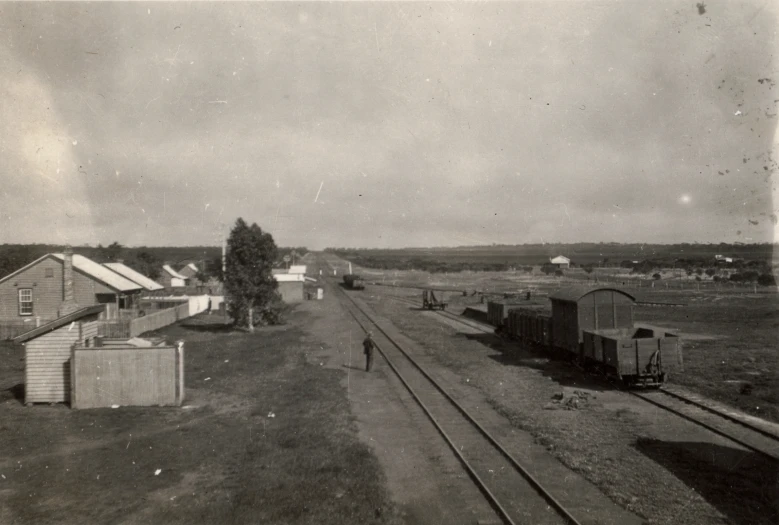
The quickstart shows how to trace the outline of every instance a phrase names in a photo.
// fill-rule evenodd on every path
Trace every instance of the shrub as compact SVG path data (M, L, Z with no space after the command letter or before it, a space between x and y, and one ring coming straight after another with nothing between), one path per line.
M769 273L765 273L760 275L757 280L757 283L763 286L776 286L776 281L774 275Z
M654 273L652 276L653 279L655 280L659 280L661 279L661 275L658 273Z
M740 388L740 394L743 395L751 395L751 394L753 390L753 386L752 384L747 382L747 383L742 384Z

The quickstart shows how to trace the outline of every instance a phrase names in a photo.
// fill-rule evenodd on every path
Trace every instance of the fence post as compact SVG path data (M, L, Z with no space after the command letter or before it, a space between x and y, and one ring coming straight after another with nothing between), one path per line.
M184 398L184 341L176 341L176 356L178 372L177 397L176 402L178 406L182 405Z

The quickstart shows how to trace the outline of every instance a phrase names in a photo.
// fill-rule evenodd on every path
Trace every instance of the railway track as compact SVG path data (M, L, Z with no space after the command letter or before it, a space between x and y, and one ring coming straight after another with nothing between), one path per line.
M706 429L747 449L775 460L779 460L779 431L772 431L766 427L762 427L756 422L752 422L749 418L735 412L729 413L704 399L688 393L667 386L656 390L645 391L625 390L629 394L653 405L663 409ZM462 324L489 333L493 332L473 322L464 320L448 312L436 311L440 315ZM389 296L394 299L410 305L419 305L416 301L403 297Z
M353 297L341 290L346 309L365 332L375 327L374 339L377 349L446 442L492 507L502 522L509 524L531 523L536 524L562 524L579 525L592 520L580 521L561 503L516 459L411 356ZM586 506L582 506L581 511L586 513Z
M728 414L721 410L694 399L685 394L664 387L656 390L646 391L625 390L630 394L702 427L745 448L775 460L779 460L779 436L769 431L738 417Z
M474 329L485 333L494 334L494 328L490 327L486 327L481 323L460 318L460 317L444 310L428 310L430 311ZM416 306L421 308L421 304L417 301L403 297L393 296L386 296L392 299L412 306Z

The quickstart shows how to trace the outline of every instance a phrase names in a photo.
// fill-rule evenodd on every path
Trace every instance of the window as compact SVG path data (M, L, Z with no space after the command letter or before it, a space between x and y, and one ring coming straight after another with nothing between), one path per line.
M53 268L46 268L45 271L45 277L48 278L53 278L54 274L54 272Z
M26 288L24 289L19 289L18 293L19 301L19 315L33 315L33 309L32 288Z

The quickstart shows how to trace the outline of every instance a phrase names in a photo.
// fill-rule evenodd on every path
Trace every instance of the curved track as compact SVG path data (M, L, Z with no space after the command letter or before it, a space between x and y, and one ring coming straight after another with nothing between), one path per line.
M657 390L640 391L624 390L631 395L698 425L747 449L779 461L779 434L761 427L734 413L730 414L708 403L703 399L694 399L687 394L668 387L664 387ZM448 312L436 311L440 315L469 327L489 333L492 331ZM419 306L418 302L406 297L387 296L404 303Z
M542 524L582 524L547 489L543 487L521 463L516 459L411 356L381 324L377 321L349 294L341 290L343 296L347 298L346 309L365 332L374 327L379 333L373 333L377 349L444 439L502 521L509 524L525 523Z

